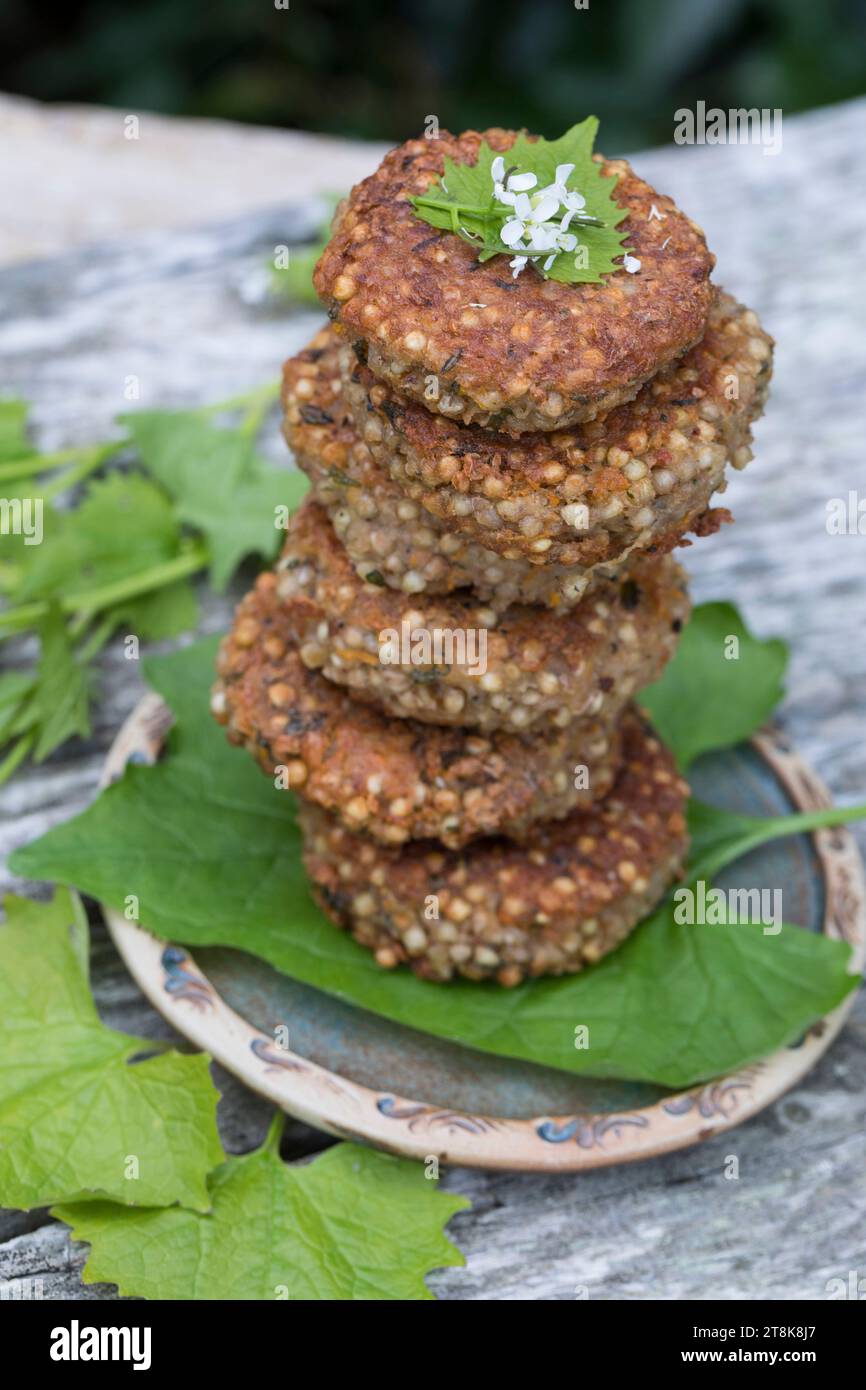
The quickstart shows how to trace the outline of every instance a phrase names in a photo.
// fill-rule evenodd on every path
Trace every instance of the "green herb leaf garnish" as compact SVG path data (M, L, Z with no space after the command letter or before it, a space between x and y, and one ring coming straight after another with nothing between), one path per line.
M531 264L541 276L565 283L599 283L604 275L621 270L638 271L639 263L627 255L624 264L615 263L623 255L625 234L616 230L628 213L612 199L617 177L604 175L592 152L599 121L591 116L554 141L528 138L522 133L504 155L482 142L475 164L458 164L447 156L439 185L410 200L415 214L430 225L451 232L477 247L480 262L497 255L508 255L514 277Z
M255 439L263 419L277 397L276 384L203 410L149 410L123 417L129 434L114 441L39 454L26 439L26 406L20 401L0 402L0 492L27 507L27 528L4 544L0 573L0 640L28 633L40 639L37 668L0 676L0 785L27 757L44 758L71 736L88 734L93 660L119 630L145 642L178 636L197 625L199 607L191 577L208 568L215 588L223 588L240 561L254 554L270 559L279 544L284 515L294 509L307 487L305 474L269 467L256 452ZM136 448L136 466L93 477L106 462ZM75 486L81 486L76 506L54 504ZM235 418L217 425L213 418L228 414ZM38 518L40 543L33 542Z

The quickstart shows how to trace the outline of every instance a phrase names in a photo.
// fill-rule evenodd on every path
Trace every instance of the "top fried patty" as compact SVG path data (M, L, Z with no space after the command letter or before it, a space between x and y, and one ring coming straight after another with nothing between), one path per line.
M331 239L315 269L314 286L347 337L359 345L372 371L436 413L512 433L561 428L591 418L634 396L642 383L701 338L713 296L709 278L714 262L700 229L632 171L625 161L598 158L603 174L619 176L612 197L629 213L618 229L626 233L629 252L641 262L637 274L618 271L598 284L566 284L544 279L530 266L514 279L503 255L479 264L476 249L451 232L438 231L416 218L408 198L425 192L442 175L446 155L460 163L475 163L482 139L498 151L508 151L517 132L495 129L409 141L389 153L375 173L356 186L337 212Z

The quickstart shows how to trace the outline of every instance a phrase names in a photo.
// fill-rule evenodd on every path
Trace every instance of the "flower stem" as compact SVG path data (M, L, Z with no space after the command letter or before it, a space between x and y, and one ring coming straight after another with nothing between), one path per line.
M52 470L65 464L90 459L98 450L103 458L125 446L129 442L122 438L117 440L95 445L75 446L45 454L37 454L8 462L0 466L0 483L21 479Z
M251 401L246 411L239 427L239 431L247 440L254 440L258 434L264 420L279 396L279 383L271 383L260 391Z
M461 204L447 199L439 199L426 196L419 196L413 200L416 205L440 209L455 214L466 214L474 216L489 217L493 211L490 204L480 205ZM510 210L503 207L503 217L509 214Z
M743 818L748 828L707 849L700 860L689 865L689 879L711 880L732 861L739 859L768 842L788 836L836 827L845 823L866 819L866 804L847 807L833 806L764 819L752 817Z
M80 662L85 663L93 659L108 641L118 622L118 616L110 611L93 630L88 639L79 650L77 655Z
M63 472L47 487L42 492L42 497L47 500L61 494L81 481L96 470L103 461L118 451L120 447L125 446L129 441L121 439L104 445L96 446L77 463Z
M220 402L198 407L196 412L203 415L223 413L248 408L254 410L260 401L264 401L265 412L278 397L280 388L280 382L271 382L265 385L237 395Z

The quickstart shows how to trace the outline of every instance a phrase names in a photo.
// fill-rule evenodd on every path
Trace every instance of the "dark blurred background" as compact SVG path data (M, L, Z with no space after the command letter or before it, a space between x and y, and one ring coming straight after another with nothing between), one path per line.
M397 141L419 130L427 113L452 129L493 124L524 125L552 137L588 110L600 116L608 151L670 141L675 108L703 99L711 106L780 107L787 114L866 92L866 0L590 0L588 10L577 10L572 0L290 0L286 10L269 0L144 0L140 4L68 0L60 5L34 5L31 0L4 0L0 89L51 101L102 103L121 108L213 117Z

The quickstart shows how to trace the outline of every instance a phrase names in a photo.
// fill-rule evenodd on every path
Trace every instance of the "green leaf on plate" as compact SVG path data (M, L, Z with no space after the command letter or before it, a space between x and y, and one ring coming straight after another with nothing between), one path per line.
M779 639L762 640L752 636L733 604L718 602L699 605L683 632L677 652L658 682L640 692L638 700L647 710L661 738L675 754L680 769L685 769L702 753L730 747L748 738L768 719L784 694L783 680L788 658L787 646Z
M383 972L370 954L321 914L308 893L290 795L277 791L248 756L227 744L221 730L203 715L213 674L216 638L146 664L149 677L177 715L165 757L153 768L131 767L86 813L15 853L12 863L16 872L68 882L117 908L130 891L139 895L141 921L160 937L190 945L226 945L254 953L290 976L408 1026L478 1049L575 1072L685 1086L750 1062L797 1038L809 1024L840 1002L857 982L845 969L851 952L846 945L789 925L772 937L750 926L680 926L668 905L661 907L618 950L578 976L528 982L511 991L463 980L446 985L420 981L407 971ZM739 852L744 830L719 813L724 825L712 843L714 873ZM589 1025L591 1042L587 1050L574 1049L574 1028ZM798 823L785 816L775 833L792 833ZM702 832L708 845L711 828L705 818ZM858 813L835 811L837 822Z
M224 1156L214 1121L218 1096L209 1075L207 1057L167 1053L131 1065L131 1058L153 1049L153 1043L106 1028L97 1015L87 981L87 924L79 900L63 889L48 903L10 897L5 902L7 919L0 927L0 1017L4 1039L0 1053L0 1206L29 1209L61 1200L82 1200L93 1194L122 1203L151 1206L178 1203L203 1211L209 1204L206 1175Z
M469 1205L466 1198L438 1191L420 1165L350 1143L335 1145L308 1164L288 1166L268 1142L261 1150L226 1161L209 1179L212 1209L205 1215L179 1209L126 1211L108 1203L57 1206L52 1213L72 1227L73 1238L90 1242L91 1250L84 1272L84 1283L116 1283L122 1294L154 1300L268 1301L431 1300L423 1278L432 1269L465 1263L462 1255L442 1231L453 1214Z

